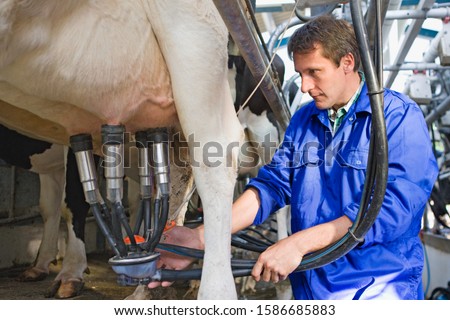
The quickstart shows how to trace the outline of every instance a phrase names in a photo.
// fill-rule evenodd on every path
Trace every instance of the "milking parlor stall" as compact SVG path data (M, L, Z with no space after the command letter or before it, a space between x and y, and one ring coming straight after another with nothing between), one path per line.
M422 108L440 167L440 173L425 213L421 233L425 250L424 289L426 299L449 299L450 263L448 198L449 176L446 168L450 127L447 83L449 60L448 5L440 1L340 1L336 0L298 1L239 0L235 1L58 1L52 0L32 1L4 0L0 8L0 244L0 300L72 299L93 300L151 299L155 300L238 299L293 300L289 279L277 283L255 282L250 274L258 255L271 245L290 234L288 208L281 209L264 223L233 234L229 230L232 201L242 193L246 184L272 156L293 114L312 98L300 91L301 81L286 50L286 44L293 31L314 16L329 14L351 21L359 38L360 50L385 58L362 61L365 74L384 81L384 86L402 90ZM297 268L298 272L325 265L352 250L373 224L383 199L386 180L386 155L381 147L368 163L370 176L365 185L371 197L362 199L358 218L347 235L329 248L309 255ZM205 224L205 251L163 243L165 233L176 225L194 227ZM188 270L169 270L158 264L161 250L189 257L195 261ZM382 120L374 121L373 145L382 145L384 134ZM147 284L153 281L173 281L174 285L148 290ZM382 112L381 106L374 101L372 111ZM274 66L278 58L282 69Z

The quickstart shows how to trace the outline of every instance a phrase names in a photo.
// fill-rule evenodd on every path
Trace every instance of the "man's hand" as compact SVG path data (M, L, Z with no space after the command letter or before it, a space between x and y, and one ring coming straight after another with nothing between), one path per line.
M177 226L162 234L161 243L172 244L197 249L204 250L203 237L203 229L199 228L193 229ZM195 259L188 257L161 250L160 249L161 255L157 263L157 268L160 268L174 270L182 270L188 268L195 260ZM171 285L173 283L165 281L163 282L152 282L147 286L151 289L160 286L166 287Z
M252 273L253 278L257 281L263 280L263 281L276 283L285 280L289 274L297 268L302 261L303 255L292 237L288 237L279 241L264 251L259 257L253 268Z
M322 249L342 238L353 223L346 215L336 219L295 233L290 236L279 241L264 251L259 257L252 271L252 275L256 281L262 280L267 281L277 282L284 279L297 268L306 254Z

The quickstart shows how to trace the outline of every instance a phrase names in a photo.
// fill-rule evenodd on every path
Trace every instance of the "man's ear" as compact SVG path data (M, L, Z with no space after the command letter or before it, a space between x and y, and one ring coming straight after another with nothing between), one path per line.
M355 60L353 55L352 53L348 53L342 57L341 60L341 64L343 67L344 72L347 73L353 72L355 64Z

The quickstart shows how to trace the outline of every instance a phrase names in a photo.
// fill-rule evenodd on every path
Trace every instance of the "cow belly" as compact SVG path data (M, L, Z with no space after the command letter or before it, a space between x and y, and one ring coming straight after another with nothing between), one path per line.
M177 123L177 119L173 100L169 74L147 16L144 9L133 1L82 1L68 12L60 9L60 16L51 16L51 23L45 23L45 19L22 19L19 12L18 22L21 32L17 31L10 37L6 57L0 64L0 98L6 102L56 124L62 125L70 135L94 130L98 132L101 124L125 124L128 130L132 131ZM47 1L48 6L64 7L65 2ZM25 42L31 35L40 40ZM45 140L54 141L54 137L49 137ZM21 14L27 15L25 8Z

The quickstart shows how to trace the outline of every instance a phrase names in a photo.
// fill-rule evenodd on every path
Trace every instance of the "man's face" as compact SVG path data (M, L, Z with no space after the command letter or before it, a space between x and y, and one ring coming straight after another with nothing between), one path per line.
M345 88L346 84L344 70L343 72L342 64L338 67L330 60L322 56L322 49L319 44L314 51L304 54L294 53L293 57L295 69L300 75L302 80L301 89L302 93L308 93L315 101L317 109L328 109L332 107L338 108L343 106L347 103L348 99Z

